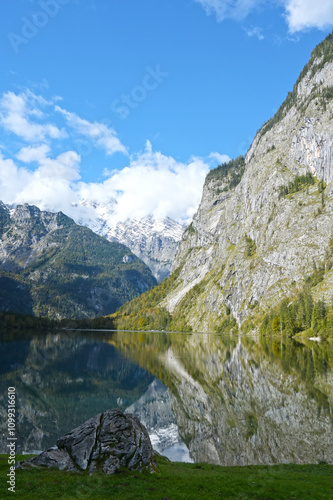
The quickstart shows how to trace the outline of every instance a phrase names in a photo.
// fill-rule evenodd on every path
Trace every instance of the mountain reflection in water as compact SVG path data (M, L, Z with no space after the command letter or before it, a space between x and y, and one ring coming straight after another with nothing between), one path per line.
M101 411L116 407L135 413L148 429L154 448L174 460L209 462L224 465L333 462L333 378L332 374L333 358L332 347L324 344L275 338L254 339L208 334L185 334L118 332L109 333L97 332L93 334L67 332L26 337L14 333L1 336L0 361L2 453L6 451L6 422L7 388L15 385L18 398L17 429L17 451L41 450L54 445L57 438Z

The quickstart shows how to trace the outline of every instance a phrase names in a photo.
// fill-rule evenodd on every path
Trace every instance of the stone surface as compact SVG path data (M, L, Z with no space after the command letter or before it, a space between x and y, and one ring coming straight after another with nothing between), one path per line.
M97 415L59 439L56 447L43 452L38 456L18 464L19 468L43 466L73 471L87 470L91 473L100 470L107 474L112 474L123 468L141 471L145 469L155 471L154 453L147 430L134 414L124 414L120 409L113 409Z

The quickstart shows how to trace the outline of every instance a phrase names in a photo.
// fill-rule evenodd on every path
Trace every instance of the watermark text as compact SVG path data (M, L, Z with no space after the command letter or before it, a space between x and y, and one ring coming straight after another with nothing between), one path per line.
M21 17L22 24L20 33L10 32L6 35L15 53L18 53L22 44L25 45L38 34L39 30L43 28L48 24L49 20L57 15L61 7L69 3L71 0L40 0L39 3L40 10L34 12L31 17Z
M135 109L143 101L147 98L148 92L155 90L169 74L161 70L158 64L155 69L154 69L149 66L146 67L146 73L142 80L141 84L136 86L127 94L123 94L111 103L111 110L115 113L122 119L127 118L131 110Z
M7 477L8 491L15 493L15 486L16 482L15 473L16 449L16 398L16 394L15 387L8 387L8 406L7 411L8 431L8 435L7 439L9 474L8 472Z

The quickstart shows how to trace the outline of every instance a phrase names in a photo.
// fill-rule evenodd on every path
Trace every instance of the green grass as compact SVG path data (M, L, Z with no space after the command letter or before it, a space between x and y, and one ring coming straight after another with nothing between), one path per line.
M264 500L275 499L284 500L305 499L321 500L333 498L333 466L325 464L313 465L292 465L231 467L224 467L207 464L189 464L168 462L159 457L158 462L159 472L154 474L129 472L125 471L112 476L97 474L89 476L85 473L75 474L52 469L16 471L16 497L21 500L74 499L128 499L181 500L249 499ZM9 498L11 494L7 489L5 476L8 472L7 458L3 454L0 459L1 480L0 489L0 499Z

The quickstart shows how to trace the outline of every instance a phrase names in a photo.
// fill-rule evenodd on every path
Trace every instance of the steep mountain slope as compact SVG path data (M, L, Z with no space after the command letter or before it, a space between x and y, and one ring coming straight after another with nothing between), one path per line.
M310 60L302 72L294 88L275 116L258 132L245 158L220 167L207 176L199 209L181 242L173 267L180 271L175 287L163 303L171 313L180 309L193 329L210 330L222 323L230 311L240 325L258 305L262 311L303 289L309 275L319 269L323 269L320 282L311 290L315 299L331 302L333 297L333 271L331 262L333 229L333 65L333 36L329 35L313 52Z
M0 309L21 312L33 312L39 315L55 318L65 317L70 318L94 317L111 313L124 302L131 299L155 285L156 281L146 266L123 245L109 242L88 229L77 225L74 221L61 213L41 212L37 207L26 205L11 210L0 202Z
M105 237L110 241L115 241L126 246L149 267L158 281L161 281L169 275L179 242L185 229L183 225L168 217L158 220L154 219L151 215L140 219L127 219L126 221L114 223L115 202L103 203L82 200L81 205L91 210L91 217L84 219L78 219L79 223L88 227L98 234Z
M290 334L313 327L317 321L316 332L328 319L333 333L333 310L328 310L324 303L331 305L333 300L333 44L332 34L314 49L310 60L303 70L294 87L274 117L259 130L245 158L240 157L211 171L206 177L201 203L193 221L183 235L172 269L172 285L159 303L162 313L164 307L175 317L181 318L194 330L203 331L224 330L238 324L250 329L257 329L264 314L268 315L269 330L276 331L282 329ZM116 319L124 326L125 315L130 313L123 306ZM144 296L134 302L137 311L144 302ZM302 308L290 307L292 300L301 301ZM140 316L144 322L148 311ZM281 303L280 311L272 309Z

